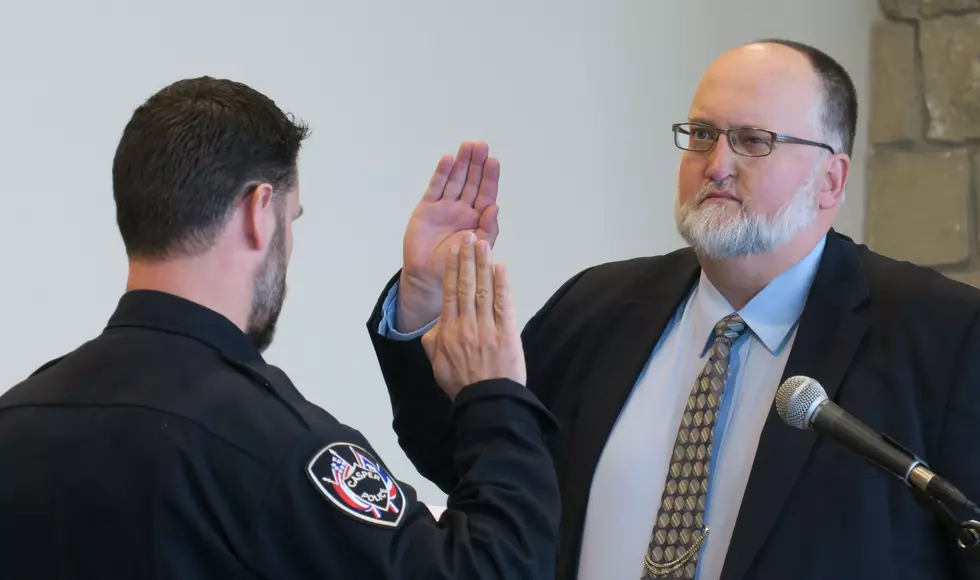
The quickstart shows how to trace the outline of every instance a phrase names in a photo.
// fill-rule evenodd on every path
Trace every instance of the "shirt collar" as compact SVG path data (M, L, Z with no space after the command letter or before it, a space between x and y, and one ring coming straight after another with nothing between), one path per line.
M824 236L808 255L773 280L738 312L748 327L772 354L776 354L785 345L785 341L801 314L813 280L815 276L826 241ZM704 337L704 349L711 345L714 325L735 310L709 280L702 269L692 300L693 327L697 337Z
M123 327L141 327L186 336L211 346L227 357L241 361L263 361L262 356L242 330L223 315L199 304L172 294L150 290L132 290L123 294L107 325L107 329Z

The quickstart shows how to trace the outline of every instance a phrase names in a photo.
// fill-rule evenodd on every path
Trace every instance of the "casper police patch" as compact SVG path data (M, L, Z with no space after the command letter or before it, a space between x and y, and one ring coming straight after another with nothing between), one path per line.
M307 473L317 487L330 502L343 512L360 520L381 526L396 527L402 519L405 507L405 497L396 481L368 451L355 444L339 442L329 445L318 452L307 465Z

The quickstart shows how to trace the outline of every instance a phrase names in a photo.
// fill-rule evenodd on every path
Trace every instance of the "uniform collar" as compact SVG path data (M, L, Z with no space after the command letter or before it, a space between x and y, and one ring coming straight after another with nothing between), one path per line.
M262 357L245 333L227 318L215 311L191 301L172 294L150 290L133 290L124 293L107 325L107 329L123 327L136 327L150 329L188 337L211 346L227 357L245 362L252 361L263 362Z

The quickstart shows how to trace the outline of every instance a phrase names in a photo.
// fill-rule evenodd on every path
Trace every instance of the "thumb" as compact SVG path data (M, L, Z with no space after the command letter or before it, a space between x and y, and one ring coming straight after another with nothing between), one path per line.
M435 326L423 335L421 340L423 348L430 363L434 360L436 348L438 343L439 331L439 325L438 322Z
M499 225L498 221L499 211L499 206L494 204L487 207L480 215L477 234L479 239L485 240L493 247L499 231Z

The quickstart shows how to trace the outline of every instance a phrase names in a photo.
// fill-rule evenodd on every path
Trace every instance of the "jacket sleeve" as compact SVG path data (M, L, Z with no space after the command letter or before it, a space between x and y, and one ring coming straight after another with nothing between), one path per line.
M372 342L388 392L393 415L393 427L400 446L421 475L436 484L447 495L458 483L454 464L455 438L452 422L454 404L436 383L429 361L423 349L420 337L409 340L397 340L384 336L380 330L385 299L400 276L400 272L394 275L383 290L367 323L369 336Z
M448 497L447 508L438 522L417 498L413 489L395 478L359 432L341 424L317 426L289 451L276 472L257 515L252 557L263 578L321 579L338 577L456 579L537 579L553 577L561 502L555 473L542 438L557 427L553 418L526 388L503 379L470 385L458 395L453 406L455 450L454 461L459 481Z
M980 417L980 315L973 321L958 362L960 369L950 393L942 434L939 458L934 466L936 473L954 485L972 502L980 504ZM969 549L961 549L955 546L955 539L947 538L953 565L956 570L956 577L965 580L980 580L980 546ZM958 514L963 520L980 520L980 513Z
M452 422L452 403L437 384L421 343L421 337L410 340L396 340L383 336L380 331L384 302L400 275L400 271L391 278L378 299L367 325L369 334L387 387L393 414L393 427L401 447L420 474L434 483L446 494L457 485L457 474L453 459L455 447L455 433ZM543 373L535 364L535 343L547 337L539 337L537 331L559 301L588 270L584 270L565 282L527 323L521 334L528 372L528 389L537 396L541 393Z

